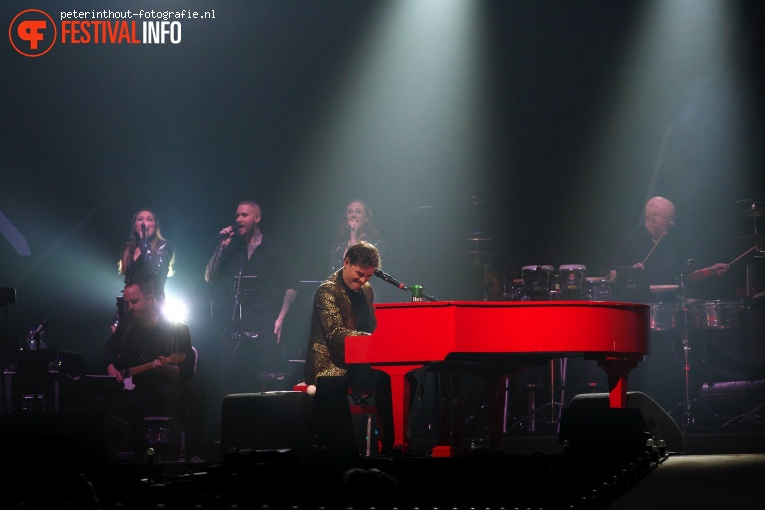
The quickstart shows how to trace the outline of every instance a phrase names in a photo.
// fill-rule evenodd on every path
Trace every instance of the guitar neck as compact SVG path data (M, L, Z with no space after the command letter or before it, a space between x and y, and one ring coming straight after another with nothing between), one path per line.
M123 378L130 377L134 376L141 373L153 368L154 364L154 360L146 363L130 368L126 370L122 371ZM175 355L160 359L160 364L163 365L182 362L185 357L184 355L173 354Z
M153 360L152 362L148 362L128 369L123 371L123 377L131 377L140 373L147 371L153 367Z

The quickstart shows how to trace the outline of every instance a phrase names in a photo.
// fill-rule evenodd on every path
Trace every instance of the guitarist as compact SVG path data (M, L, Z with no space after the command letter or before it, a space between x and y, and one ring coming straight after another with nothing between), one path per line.
M192 348L189 328L185 323L171 321L162 314L162 308L154 297L151 284L144 281L134 281L124 287L123 297L127 313L126 319L122 320L103 348L102 359L108 374L123 384L123 389L118 398L108 404L110 412L130 422L134 451L140 452L146 448L143 439L143 417L148 416L164 415L183 417L187 423L187 450L193 454L201 446L205 391L195 380L195 356Z

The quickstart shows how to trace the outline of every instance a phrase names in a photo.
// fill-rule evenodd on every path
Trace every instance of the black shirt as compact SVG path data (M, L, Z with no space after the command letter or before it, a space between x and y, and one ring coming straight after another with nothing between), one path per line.
M264 235L261 243L248 259L247 245L242 237L235 237L229 246L224 249L220 256L221 260L218 269L211 274L211 281L217 280L224 276L230 278L232 297L238 292L241 309L241 330L259 332L273 328L282 306L286 289L296 289L296 282L292 275L292 268L288 262L287 251L282 243ZM243 278L239 278L240 269Z
M621 266L631 266L637 263L642 263L645 259L643 277L646 285L671 285L679 283L679 278L683 270L683 258L677 238L670 232L664 235L656 245L653 241L652 237L643 224L625 233L619 237L612 261L612 269Z

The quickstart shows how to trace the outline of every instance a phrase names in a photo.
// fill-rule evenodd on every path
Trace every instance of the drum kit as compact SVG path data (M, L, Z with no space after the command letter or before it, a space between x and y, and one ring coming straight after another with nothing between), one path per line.
M682 411L681 426L684 431L697 420L691 411L693 406L699 404L691 399L689 331L719 330L737 327L742 324L748 304L743 300L697 300L688 298L686 275L681 274L677 285L649 285L649 289L652 302L650 306L650 330L655 331L677 331L683 346L685 382L685 400L676 404L672 411L678 409ZM617 301L626 300L610 273L604 276L589 275L585 264L563 264L557 268L547 264L522 265L520 278L509 280L504 277L499 300L514 301L557 300ZM744 204L743 215L754 219L754 234L739 237L737 245L749 248L731 262L729 266L753 252L760 260L765 252L765 235L758 232L757 219L765 215L765 202L737 201L738 206ZM491 266L487 260L492 254L476 245L476 249L469 252L478 259L482 257L486 270ZM747 265L746 297L764 297L762 293L752 296L752 269ZM464 240L478 243L492 240L480 232L476 232L474 236ZM565 360L561 360L560 386L565 388ZM551 402L546 406L562 407L562 403L556 403L553 393ZM550 371L554 374L555 370L551 363Z
M707 417L716 417L714 412L693 398L691 390L692 374L691 351L691 335L698 333L701 340L701 353L700 366L704 367L706 363L704 336L700 333L706 330L719 330L731 328L741 325L744 315L744 301L726 301L720 300L704 301L689 299L681 295L679 302L657 303L650 303L650 327L652 331L677 331L682 346L685 399L673 406L668 412L685 433L692 426L700 424L701 421L693 409L701 407Z
M510 301L529 301L548 300L552 301L565 300L614 301L613 286L609 276L588 276L586 264L565 264L559 266L557 270L551 265L528 265L521 267L522 278L512 280L510 286L505 280L503 288L502 299Z

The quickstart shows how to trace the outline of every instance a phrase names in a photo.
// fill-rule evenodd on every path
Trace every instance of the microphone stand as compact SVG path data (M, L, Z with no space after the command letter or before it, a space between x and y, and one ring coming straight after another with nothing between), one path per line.
M235 282L233 300L232 314L230 319L230 323L234 327L229 330L229 335L235 336L236 342L232 356L234 366L239 366L236 362L238 355L238 349L242 338L241 323L241 312L240 308L241 304L241 284L243 276L243 270L247 255L246 249L241 257L238 271L235 277ZM241 384L241 375L237 367L237 384Z
M237 318L237 314L240 304L241 283L243 274L244 258L246 253L242 255L242 257L237 274L234 278L235 278L234 298L233 305L231 320L232 324Z
M686 273L681 273L679 281L679 295L681 303L681 315L679 318L679 330L684 356L684 379L685 401L675 404L674 409L680 408L682 412L680 427L683 433L687 433L692 426L697 425L697 419L693 412L694 405L703 407L707 414L714 416L712 411L692 397L690 389L691 381L690 341L688 333L689 329L689 305L687 298L687 290ZM672 409L669 414L672 415ZM703 346L701 351L704 352Z

